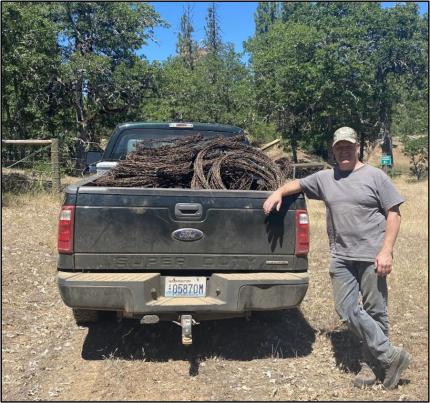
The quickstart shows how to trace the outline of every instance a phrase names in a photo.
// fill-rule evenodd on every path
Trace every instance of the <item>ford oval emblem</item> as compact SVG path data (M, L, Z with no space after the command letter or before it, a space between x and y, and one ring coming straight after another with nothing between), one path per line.
M204 233L198 229L192 228L180 228L182 229L175 230L172 234L173 238L174 238L180 241L195 241L200 239L203 237Z

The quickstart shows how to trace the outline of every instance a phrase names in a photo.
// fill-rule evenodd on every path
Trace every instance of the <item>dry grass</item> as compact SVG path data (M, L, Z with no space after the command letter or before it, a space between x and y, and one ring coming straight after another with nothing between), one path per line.
M402 225L395 251L395 268L389 278L390 290L389 308L394 342L402 345L413 354L413 363L405 373L398 388L392 391L384 391L380 384L364 390L353 389L351 379L357 355L357 346L341 325L334 311L328 269L329 256L325 226L325 208L321 202L309 201L311 240L310 267L311 283L300 312L294 311L255 315L250 322L240 319L202 323L194 329L195 343L188 349L180 345L180 328L166 322L152 327L143 327L131 321L118 322L110 321L83 328L74 325L70 311L60 299L55 281L56 227L61 198L45 195L8 197L2 211L3 224L2 329L3 343L2 378L2 397L6 400L294 400L387 400L428 400L428 198L428 183L413 183L398 177L394 183L407 200L402 209Z

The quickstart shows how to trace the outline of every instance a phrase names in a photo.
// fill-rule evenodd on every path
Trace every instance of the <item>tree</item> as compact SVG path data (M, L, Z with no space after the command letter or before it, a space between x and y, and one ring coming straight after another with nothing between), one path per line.
M170 58L163 64L158 81L158 93L159 97L144 108L144 115L152 119L213 122L238 125L244 127L250 122L250 117L253 106L253 92L249 73L231 44L223 45L223 49L216 58L209 54L200 56L196 61L193 69L186 67L179 56ZM214 69L216 69L216 81L211 81Z
M330 159L330 155L323 150L331 150L332 133L340 126L354 126L360 134L361 156L365 147L379 137L388 138L393 111L398 100L396 81L402 76L414 78L421 83L425 82L428 38L426 19L418 15L416 5L400 5L391 10L382 10L379 3L321 2L308 3L283 3L281 9L281 21L262 29L256 24L256 35L247 43L257 95L260 102L258 110L259 115L276 123L292 145L294 154L294 144L299 138L309 148ZM261 9L256 12L256 22L262 21L263 9L267 12L267 5L261 4ZM314 34L314 38L310 38L305 34L306 29ZM303 37L293 31L303 32ZM294 129L293 120L298 125Z
M223 48L217 55L209 54L201 58L196 65L196 72L194 86L197 90L195 101L195 107L199 110L199 114L205 121L222 123L227 124L235 124L243 126L247 120L250 108L253 106L252 99L252 88L249 73L241 61L239 55L235 52L232 44L223 44Z
M220 97L222 84L220 79L223 62L221 53L224 49L224 45L221 38L220 28L215 3L208 7L208 12L206 17L205 34L204 44L205 48L199 60L199 67L197 73L200 99L206 104L206 120L212 122L219 122L221 116L222 102L220 102Z
M196 101L195 98L196 94L196 90L193 84L193 78L196 68L191 69L185 64L180 56L172 57L159 66L156 81L156 96L148 103L141 103L141 113L145 118L150 120L173 121L195 121L193 112Z
M281 19L284 23L289 22L304 22L303 18L310 10L310 4L306 2L281 2L281 6L280 15Z
M428 139L428 134L423 136L403 136L403 142L405 146L405 153L410 159L411 166L410 169L411 173L415 176L418 181L428 175L428 148L429 144Z
M293 154L293 160L297 163L297 149L300 138L309 128L308 126L313 109L317 103L320 93L321 84L318 66L315 60L318 56L319 49L322 38L318 31L310 27L300 24L288 24L278 21L272 27L263 37L257 36L247 43L247 48L252 54L252 58L258 110L276 124L283 137L289 140Z
M399 101L394 107L392 119L391 129L393 136L403 137L408 136L423 136L428 135L428 92L425 90L421 90L411 87L407 88L403 87L406 83L405 81L403 85L396 84L399 92Z
M168 59L162 66L159 77L157 90L160 97L150 105L144 106L143 113L152 119L196 121L213 122L239 125L243 127L252 121L251 117L254 99L249 72L241 61L232 44L224 44L221 38L216 9L213 3L208 9L205 28L206 36L204 40L205 47L196 50L192 68L189 63L184 63L184 58L182 54ZM189 15L186 11L182 19L183 29L178 39L178 50L182 48L180 44L192 42Z
M56 119L61 119L60 100L57 85L57 79L59 72L61 59L56 36L56 27L49 17L49 5L41 3L32 3L7 2L2 5L2 95L2 133L9 138L23 139L31 137L44 138L58 136ZM67 110L62 112L67 115Z
M428 80L418 80L413 76L404 76L393 84L398 92L399 101L395 106L393 110L391 127L392 135L400 137L404 146L405 154L410 158L410 172L419 180L425 177L428 172L428 96Z
M277 2L272 2L262 1L264 2L259 2L257 7L254 19L255 23L255 31L256 35L266 34L277 19L279 14Z
M143 3L89 2L66 2L55 4L54 17L60 29L61 46L65 63L62 66L62 82L69 95L68 100L74 111L78 135L76 150L77 165L81 167L85 144L98 140L97 126L102 126L105 118L111 119L113 115L123 116L137 111L141 98L153 85L149 64L136 56L135 52L153 37L153 27L164 23L150 5Z
M194 65L195 55L197 45L195 41L193 40L192 35L194 31L191 20L191 12L190 5L188 4L181 17L180 31L178 35L177 50L177 54L179 54L182 59L187 67L193 69Z
M208 9L208 13L206 17L205 34L205 40L204 42L208 52L216 56L221 49L222 44L220 32L220 28L217 14L216 9L216 3L212 1L212 5Z
M360 135L360 154L362 158L365 146L373 142L378 135L379 131L376 122L378 121L377 108L375 107L374 66L369 55L372 51L373 44L369 40L375 17L381 9L378 3L365 3L361 4L349 3L318 3L313 6L309 13L302 17L304 22L313 26L320 32L323 38L320 49L318 63L322 86L319 101L313 112L311 128L307 141L311 148L329 160L333 160L331 153L332 134L340 126L353 126Z
M400 77L406 75L414 76L416 80L424 80L428 73L428 54L427 50L428 44L428 22L419 16L418 5L409 3L410 4L398 5L391 9L381 10L382 16L375 25L373 39L377 45L372 55L375 68L375 76L374 83L377 99L377 107L379 111L379 121L382 143L386 145L382 150L392 156L391 139L391 125L393 112L396 104L399 100L398 93L391 83Z

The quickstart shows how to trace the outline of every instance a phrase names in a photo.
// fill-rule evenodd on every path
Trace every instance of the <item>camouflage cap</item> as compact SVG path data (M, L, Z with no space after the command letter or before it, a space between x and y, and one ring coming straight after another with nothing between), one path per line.
M337 142L342 141L347 141L353 143L357 143L358 139L358 136L355 130L349 127L341 127L334 132L333 143L333 147Z

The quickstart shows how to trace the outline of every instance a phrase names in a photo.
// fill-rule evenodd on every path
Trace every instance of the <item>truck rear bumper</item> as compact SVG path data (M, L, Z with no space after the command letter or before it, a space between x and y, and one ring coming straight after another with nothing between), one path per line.
M58 271L58 284L61 296L66 305L73 308L118 311L122 312L128 316L144 314L165 314L182 312L224 314L235 314L255 310L272 310L292 308L298 306L304 298L308 287L309 277L307 273L274 273L270 272L258 273L215 273L207 278L207 288L206 297L195 298L173 297L164 297L164 277L158 273L75 273Z

